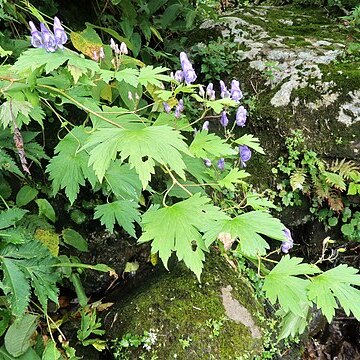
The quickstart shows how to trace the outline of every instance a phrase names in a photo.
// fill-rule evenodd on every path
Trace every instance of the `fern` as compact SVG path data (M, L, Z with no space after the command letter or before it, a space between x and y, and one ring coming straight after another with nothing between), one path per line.
M359 173L360 167L353 161L346 161L346 159L343 159L340 161L337 159L332 162L332 163L329 168L329 170L335 173L337 173L344 179L354 179L354 177L360 177L360 171Z

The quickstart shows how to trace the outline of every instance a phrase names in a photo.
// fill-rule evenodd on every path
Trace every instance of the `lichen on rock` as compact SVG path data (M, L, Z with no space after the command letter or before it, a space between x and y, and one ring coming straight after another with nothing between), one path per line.
M156 335L156 340L150 349L130 347L124 350L125 359L137 359L143 356L150 359L154 354L160 359L225 359L234 359L242 355L242 359L251 359L256 354L260 354L262 350L262 330L257 318L257 314L263 314L263 307L255 297L253 290L246 280L233 270L225 258L215 253L210 253L206 262L201 284L194 275L180 263L170 271L154 277L120 300L105 318L105 326L109 335L112 339L121 338L129 333L140 337L145 330ZM188 345L184 346L182 339L188 339Z

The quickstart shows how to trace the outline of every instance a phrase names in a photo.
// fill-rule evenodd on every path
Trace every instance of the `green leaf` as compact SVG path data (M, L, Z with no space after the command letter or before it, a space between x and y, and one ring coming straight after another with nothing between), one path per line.
M1 308L0 311L0 336L2 336L5 332L8 329L11 318L11 314L9 310L7 309Z
M22 319L18 321L13 323L9 328L5 335L4 340L5 347L9 354L15 357L18 357L26 352L29 348L31 344L31 338L35 331L37 326L37 316L30 314L25 314Z
M105 225L108 231L113 232L114 226L116 222L126 230L131 236L136 237L134 225L133 223L136 222L139 224L141 223L140 215L137 209L138 208L138 204L132 201L126 200L119 200L114 202L102 205L96 206L95 210L94 219L100 219L102 225Z
M9 259L4 257L1 261L3 273L3 279L0 285L1 288L4 292L7 297L10 304L10 308L12 313L15 317L22 317L24 314L29 302L30 291L30 287L28 282L23 272L19 268L16 264L16 260Z
M32 104L28 101L12 99L13 100L5 101L0 107L0 122L3 126L5 130L13 121L13 119L17 120L18 116L22 116L22 119L29 119L30 114L33 108ZM29 123L29 120L25 120L24 123ZM17 123L18 126L21 127L21 124Z
M297 277L300 275L311 275L321 272L317 266L309 264L303 263L301 258L291 258L286 254L265 278L263 289L271 303L275 304L278 299L281 308L286 312L290 311L296 315L304 317L303 306L309 302L306 291L309 284L310 284L310 280Z
M15 225L15 223L23 218L23 217L28 211L23 209L15 208L16 207L2 211L0 211L0 229L8 228L9 227Z
M278 335L278 340L285 339L291 336L294 337L299 334L301 335L305 330L308 326L309 322L308 321L308 315L310 307L308 302L301 305L302 311L302 315L296 315L290 311L284 315L282 320L280 324L281 329Z
M235 155L237 152L228 145L225 140L216 135L212 133L207 133L207 131L199 131L195 136L192 142L189 147L190 152L197 157L203 158L220 157L225 157L229 155Z
M132 86L135 88L138 86L140 80L139 77L139 70L131 68L127 68L116 72L115 75L116 80L121 81L123 81Z
M135 170L130 168L129 164L121 164L120 160L115 160L110 166L105 175L105 178L113 194L124 199L132 199L137 201L141 195L142 185L138 176Z
M58 68L68 60L71 55L69 50L65 49L62 51L57 51L53 53L45 51L43 48L32 48L23 52L13 66L13 69L19 73L31 73L35 71L35 70L44 66L46 74L48 74L52 71Z
M305 173L304 169L298 169L293 173L291 174L290 179L290 184L292 188L293 191L301 189L303 189L303 185L305 181Z
M89 128L77 126L59 142L55 149L55 154L58 154L52 158L46 170L49 174L49 177L52 182L53 192L54 196L60 189L65 189L65 193L72 205L75 200L79 192L81 186L85 186L85 180L88 180L93 187L97 181L94 171L88 166L89 156L86 151L78 151L88 137Z
M335 310L338 306L337 300L349 317L351 311L356 319L360 320L360 290L351 285L360 285L360 276L358 273L359 270L344 264L338 266L312 278L311 282L308 286L308 296L310 300L314 301L318 308L320 309L330 323L335 314Z
M195 273L199 280L202 270L205 257L204 252L209 250L205 244L201 233L205 226L225 216L218 208L210 204L210 199L199 194L195 194L190 198L177 203L171 206L159 209L154 207L149 209L143 216L143 233L139 240L140 243L151 241L152 253L158 252L166 268L172 252L174 251L180 261L184 260L185 264Z
M273 202L264 197L263 198L260 194L254 193L247 193L246 198L246 205L251 207L255 210L266 210L270 208L276 209L276 207Z
M56 219L55 211L54 210L51 204L45 199L38 199L35 201L39 208L39 216L44 216L54 223Z
M55 341L49 340L46 345L45 349L42 355L42 360L58 360L62 358L60 353L56 346L56 343L54 342Z
M0 359L5 360L41 360L41 359L33 348L29 348L24 354L16 358L12 356L6 351L5 346L2 346L0 349Z
M150 65L151 66L146 66L140 69L139 78L139 83L142 85L147 86L150 84L159 87L163 86L162 85L162 81L171 81L172 79L170 76L162 74L164 72L169 70L168 68L162 67L154 67Z
M250 174L243 170L239 170L239 169L234 168L230 170L230 171L226 176L218 181L219 186L224 187L230 190L231 191L235 191L235 187L234 184L246 184L242 179L246 178L246 177L250 176Z
M11 156L7 154L5 150L0 148L0 170L2 171L6 171L6 172L15 174L21 177L24 177L23 173L22 173L17 165Z
M264 235L271 238L282 241L286 240L283 231L285 227L280 221L272 216L268 213L263 211L254 211L242 214L232 219L226 218L217 222L212 226L207 228L204 236L206 245L208 246L222 233L229 233L232 239L239 239L239 246L237 250L249 257L255 258L266 254L266 250L269 246L265 239L260 235Z
M244 135L235 141L237 144L241 145L245 145L249 147L262 154L266 154L265 153L263 149L259 144L259 139L254 137L252 134L246 134Z
M19 208L20 207L27 205L30 202L37 196L38 192L39 191L34 188L30 187L29 185L24 185L19 191L16 196L16 204Z
M167 126L148 126L138 125L130 129L112 128L102 128L97 131L93 132L88 143L82 149L87 149L91 147L89 162L101 182L110 164L116 158L118 151L122 162L129 158L130 168L134 168L138 174L142 183L144 190L155 170L155 161L162 165L167 165L178 174L181 178L185 178L184 170L185 166L180 152L185 154L189 154L187 147L181 134L177 131Z
M80 251L87 252L88 250L88 245L86 240L76 231L72 229L68 228L69 229L64 229L62 232L62 236L65 243L72 246L73 247Z

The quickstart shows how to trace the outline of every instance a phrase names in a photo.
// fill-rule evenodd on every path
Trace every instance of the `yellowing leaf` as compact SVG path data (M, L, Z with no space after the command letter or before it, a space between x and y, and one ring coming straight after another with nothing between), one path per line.
M55 231L51 230L38 228L35 232L34 237L36 239L39 241L49 249L50 253L54 256L58 256L59 250L59 236Z
M92 59L95 51L99 55L99 51L102 46L102 42L100 38L92 27L87 26L86 29L81 32L71 32L70 36L73 46L80 52L86 55Z

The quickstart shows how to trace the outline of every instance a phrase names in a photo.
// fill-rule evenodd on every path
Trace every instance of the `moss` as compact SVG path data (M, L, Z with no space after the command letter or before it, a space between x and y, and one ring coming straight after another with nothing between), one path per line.
M138 359L143 354L149 354L145 357L151 359L150 354L155 354L161 359L172 359L176 357L180 359L233 359L237 356L252 355L261 351L261 339L252 337L250 329L241 323L237 323L226 316L221 296L221 289L230 285L233 289L231 295L250 311L252 315L263 312L261 305L257 302L253 295L253 291L245 280L240 278L223 258L217 255L211 254L207 260L200 285L196 279L185 267L179 264L170 273L166 273L148 282L120 301L107 317L105 324L111 338L120 338L127 333L141 336L144 330L156 332L157 340L149 353L142 348L129 350L128 359ZM188 347L184 349L180 339L191 339ZM217 337L212 324L220 324L220 332ZM118 320L111 326L116 312Z

